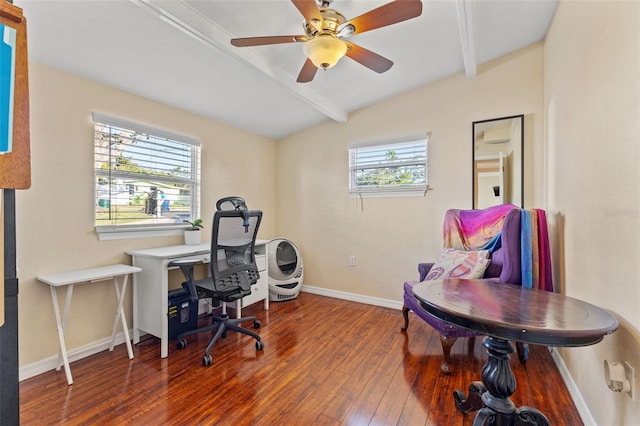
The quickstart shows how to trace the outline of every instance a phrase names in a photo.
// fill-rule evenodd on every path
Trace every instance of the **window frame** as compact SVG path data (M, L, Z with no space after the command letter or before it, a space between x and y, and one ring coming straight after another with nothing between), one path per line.
M429 167L428 163L429 157L428 153L429 141L431 133L426 133L407 137L369 142L362 142L349 144L347 148L349 156L349 194L351 198L399 197L424 196L429 188ZM356 163L357 159L358 150L364 150L372 148L378 148L381 150L389 150L410 143L424 143L425 156L424 161L406 161L402 164L412 166L424 164L425 183L421 184L401 185L402 184L387 187L373 186L369 187L353 185L357 182L356 173L357 169L362 169L362 163ZM386 167L380 167L381 170Z
M96 206L99 197L97 184L99 176L110 176L135 177L139 175L131 175L126 172L110 170L103 173L96 167L96 141L95 136L98 124L117 127L135 132L149 135L155 138L166 139L175 142L192 146L192 164L191 175L185 179L174 178L154 177L157 181L188 183L191 187L190 215L189 220L200 217L201 177L201 145L198 139L180 134L101 113L92 112L93 136L94 142L93 157L94 161L93 186L93 200L94 228L100 240L107 240L140 238L182 235L184 230L189 228L188 224L179 222L145 224L97 225Z

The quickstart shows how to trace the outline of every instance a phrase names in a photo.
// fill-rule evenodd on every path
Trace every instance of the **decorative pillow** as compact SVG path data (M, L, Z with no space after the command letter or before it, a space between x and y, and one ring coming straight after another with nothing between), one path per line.
M433 265L426 277L425 280L430 280L452 278L458 278L473 279L482 278L485 270L490 262L488 250L468 251L459 250L448 248L443 251L437 263Z

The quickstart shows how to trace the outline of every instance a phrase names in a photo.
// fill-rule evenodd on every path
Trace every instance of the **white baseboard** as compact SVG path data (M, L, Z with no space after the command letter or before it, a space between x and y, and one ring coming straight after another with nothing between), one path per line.
M19 382L57 368L57 355L55 355L24 366L19 368ZM77 348L71 350L67 352L70 364L71 362L84 358L108 349L111 342L111 337L107 337L99 341ZM119 345L125 343L124 333L119 333L116 337L115 345ZM65 368L61 367L61 374L64 374L63 369ZM128 360L126 353L123 357ZM73 365L71 365L71 370L73 373ZM132 330L128 331L132 336Z
M588 426L597 424L558 351L550 347L551 355L561 375L584 424ZM403 305L402 301L390 300L312 286L303 285L301 291L319 295L400 310ZM54 369L57 365L57 355L27 365L19 368L19 381L24 380ZM99 341L69 351L68 355L70 363L108 349L110 345L110 336ZM124 343L124 333L119 333L116 337L116 345ZM200 306L200 311L207 311L206 306Z
M19 382L48 371L56 369L57 365L57 354L33 363L20 367L19 372ZM70 364L74 361L87 357L108 349L111 342L110 336L100 340L75 349L68 350L67 354L69 359ZM210 313L213 309L206 300L199 300L199 315ZM125 343L124 333L121 332L116 335L115 345L119 345ZM129 329L129 335L133 336L133 331ZM146 335L142 331L141 336ZM63 367L61 367L61 372L63 371Z
M339 299L352 301L372 305L401 310L403 305L402 301L398 301L374 297L334 290L318 287L303 285L301 291Z
M562 377L583 422L587 426L598 426L590 411L586 402L582 396L576 384L568 370L559 352L554 348L549 348L552 357Z

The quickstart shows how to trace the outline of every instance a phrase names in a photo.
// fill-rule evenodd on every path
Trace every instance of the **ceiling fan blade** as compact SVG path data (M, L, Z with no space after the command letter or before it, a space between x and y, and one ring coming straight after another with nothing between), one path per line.
M381 73L385 72L391 68L393 64L392 61L378 54L352 43L345 41L348 47L347 56L368 68L376 72Z
M407 20L419 16L422 12L422 2L419 0L397 0L379 7L346 22L345 25L352 25L354 29L353 33L356 34L386 26Z
M306 83L312 81L318 69L313 63L310 59L307 59L304 64L301 70L297 79L297 83Z
M293 3L303 16L306 21L316 20L322 22L323 18L317 5L315 0L292 0Z
M303 35L290 35L288 36L271 36L253 37L239 38L231 39L231 44L237 47L242 47L255 46L276 44L291 43L298 42L307 41L307 37Z

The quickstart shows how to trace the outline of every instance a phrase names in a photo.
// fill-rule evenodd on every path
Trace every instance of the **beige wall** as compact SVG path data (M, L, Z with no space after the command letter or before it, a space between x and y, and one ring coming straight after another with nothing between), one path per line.
M555 272L562 283L565 293L609 309L619 317L622 327L595 347L562 349L561 354L596 422L602 425L637 425L640 418L640 404L629 399L627 395L610 392L604 382L603 360L629 361L640 373L640 218L640 1L616 1L575 2L567 1L560 3L545 43L545 106L547 118L548 170L546 177L548 190L548 207L553 216L551 235L557 236L554 255Z
M20 366L54 356L58 347L48 287L35 281L36 274L131 260L123 252L129 249L177 243L178 237L100 242L93 231L92 126L89 113L94 110L198 137L203 142L203 218L211 215L215 198L237 193L266 212L260 237L284 236L300 246L305 264L305 284L400 302L402 280L415 278L417 262L436 259L442 246L441 230L444 212L450 207L469 208L471 204L471 121L525 113L525 205L549 209L556 281L565 293L606 307L618 314L622 328L595 347L562 349L562 357L598 424L632 424L640 416L638 405L624 395L611 393L603 382L602 359L631 361L640 375L640 314L638 307L640 300L640 89L640 2L561 2L544 47L540 43L480 67L478 76L470 80L459 74L350 114L348 123L325 123L276 143L36 64L30 64L33 186L29 191L17 191L18 251L20 286ZM411 135L430 131L430 191L426 197L365 199L363 203L348 196L347 143ZM110 285L80 286L75 292L67 343L70 350L110 336L115 294ZM255 167L240 175L235 160L243 156L254 159ZM348 265L350 254L358 258L355 268ZM131 313L130 296L127 301L127 315Z
M56 329L49 288L34 278L39 274L117 263L131 263L131 258L123 253L131 249L182 243L182 237L135 239L112 241L99 241L93 227L93 128L90 112L97 111L195 137L202 142L202 216L206 223L213 214L215 201L222 196L233 195L244 196L250 206L264 210L264 218L259 238L274 237L276 223L275 182L276 149L274 141L260 137L181 111L37 64L30 63L31 132L33 181L30 191L17 191L17 235L19 278L19 343L20 365L24 366L55 355L57 350ZM115 291L112 285L97 284L77 287L74 294L67 336L67 349L71 350L110 337L115 309ZM131 294L129 290L125 309L131 326ZM211 231L208 225L205 229L205 241Z
M445 211L450 208L471 208L472 192L472 121L526 113L526 206L539 206L541 191L533 182L542 177L543 115L543 46L538 43L480 68L477 78L467 79L461 74L442 80L350 114L348 123L329 122L279 141L277 145L277 202L280 207L277 219L277 231L296 243L301 250L305 268L305 285L398 301L402 299L402 281L417 278L417 262L437 259L442 247L442 224ZM348 162L347 147L349 143L409 136L431 132L429 144L429 178L432 189L425 197L403 198L368 198L363 203L348 196ZM356 256L356 267L349 267L350 255Z

